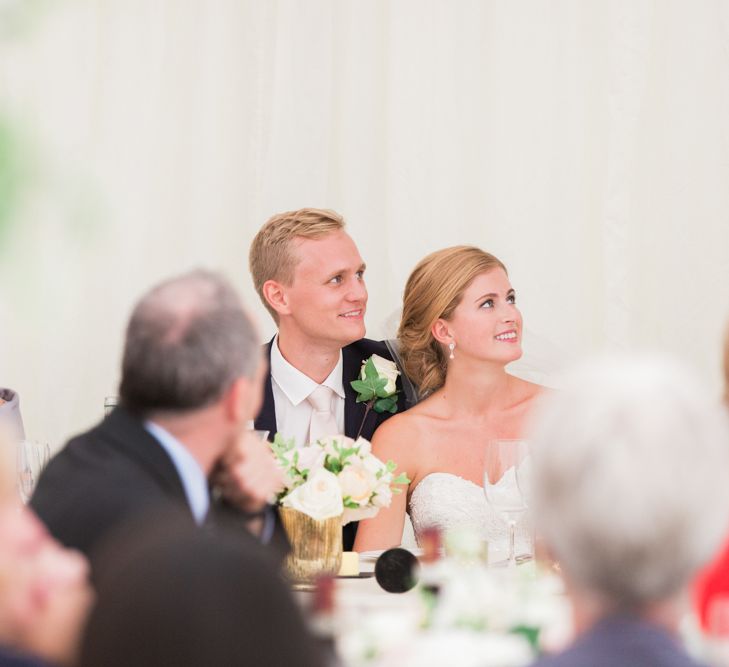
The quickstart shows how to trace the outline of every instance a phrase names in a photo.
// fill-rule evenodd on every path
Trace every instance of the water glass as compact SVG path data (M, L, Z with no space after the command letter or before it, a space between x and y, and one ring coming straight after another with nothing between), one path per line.
M50 459L50 449L48 443L45 443L33 440L24 440L18 443L17 456L17 473L18 491L24 503L28 502L38 481L38 478Z
M517 472L528 458L528 447L526 441L511 439L496 439L488 442L485 454L484 491L487 501L494 511L508 524L509 532L509 554L507 564L512 567L516 565L515 545L516 525L520 517L526 513L527 505L522 486L518 483Z

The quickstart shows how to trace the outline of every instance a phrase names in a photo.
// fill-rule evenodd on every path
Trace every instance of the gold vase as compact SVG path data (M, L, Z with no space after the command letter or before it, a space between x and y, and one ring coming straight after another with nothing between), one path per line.
M291 550L283 564L287 574L294 584L304 587L312 584L319 575L335 575L339 572L342 556L342 515L319 521L291 508L279 507L281 519L291 545Z

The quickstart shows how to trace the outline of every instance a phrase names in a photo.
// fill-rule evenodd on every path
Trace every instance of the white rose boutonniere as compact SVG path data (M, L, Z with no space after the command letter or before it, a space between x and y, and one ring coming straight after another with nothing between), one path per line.
M351 382L352 388L358 393L357 402L366 402L365 414L357 436L359 436L369 413L373 408L378 413L389 412L393 414L397 412L397 379L400 373L395 363L378 355L374 354L362 363L359 378Z

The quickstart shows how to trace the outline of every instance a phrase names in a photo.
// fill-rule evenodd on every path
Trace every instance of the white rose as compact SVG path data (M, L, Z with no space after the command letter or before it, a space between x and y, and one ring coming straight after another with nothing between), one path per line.
M362 458L362 462L361 464L367 471L376 476L378 472L386 468L385 464L383 464L381 460L370 453ZM382 478L387 477L391 479L391 475L387 474L382 476Z
M348 496L355 502L361 506L367 505L377 483L375 476L370 472L358 461L346 466L339 474L338 478L343 498Z
M384 389L390 394L396 393L396 381L400 373L395 363L378 355L372 354L371 359L380 378L384 378L388 381ZM366 380L365 366L367 361L362 364L360 375L361 380Z
M364 438L360 437L355 441L354 445L359 448L359 456L363 457L367 456L371 454L371 445L369 441Z
M377 486L375 490L375 495L372 501L373 505L379 508L390 506L392 498L392 491L389 484L385 483Z
M310 475L317 469L322 468L325 462L326 454L322 448L316 445L303 447L297 450L298 454L298 470L309 470Z
M340 449L353 447L354 442L352 439L342 435L331 435L317 439L317 443L322 443L319 445L314 445L322 448L327 455L335 456L339 456L335 449L335 445Z
M321 520L341 515L343 511L342 493L336 475L323 468L314 472L305 483L296 488L283 499L282 505L299 511L317 520Z

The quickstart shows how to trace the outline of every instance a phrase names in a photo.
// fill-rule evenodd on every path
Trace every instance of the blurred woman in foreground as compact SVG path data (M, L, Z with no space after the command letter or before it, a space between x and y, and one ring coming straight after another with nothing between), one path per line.
M538 667L612 667L616 665L687 667L696 665L678 641L677 630L688 585L697 570L715 552L729 521L729 491L726 480L729 463L727 426L722 412L690 375L674 364L652 360L606 360L575 373L564 389L551 395L537 418L532 437L534 522L559 563L574 610L576 640L564 653L539 660Z

